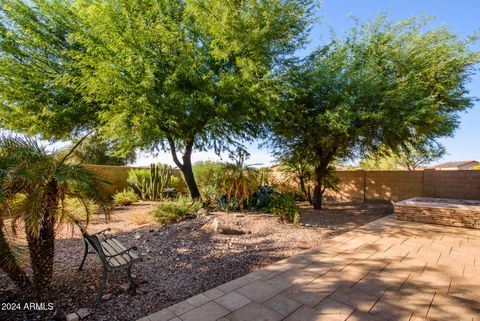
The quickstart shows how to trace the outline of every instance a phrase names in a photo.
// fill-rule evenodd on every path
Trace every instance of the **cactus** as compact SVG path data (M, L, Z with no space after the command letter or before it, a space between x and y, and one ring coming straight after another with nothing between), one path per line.
M140 175L142 170L133 170L129 176L128 181L140 195L143 200L162 200L164 197L164 190L170 186L171 176L173 175L173 171L171 167L167 165L155 164L151 164L150 169L148 175Z
M150 169L150 175L149 194L149 199L154 200L162 200L164 195L163 193L165 189L169 187L172 174L172 167L165 165L159 165L151 164Z

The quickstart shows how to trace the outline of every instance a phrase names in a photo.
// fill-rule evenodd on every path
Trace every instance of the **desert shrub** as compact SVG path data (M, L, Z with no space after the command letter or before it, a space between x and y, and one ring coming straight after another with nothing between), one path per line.
M113 196L114 204L119 205L123 205L123 206L132 204L133 203L138 201L139 199L138 195L131 189L127 188L120 192L117 193Z
M273 194L268 201L268 203L262 210L268 213L278 216L283 219L289 222L296 224L300 223L301 218L298 206L296 204L295 195L286 193L288 194Z
M148 213L144 213L132 213L128 214L127 219L130 222L137 225L143 225L149 223L151 219L151 215Z
M214 207L216 203L217 204L218 200L221 195L216 186L212 184L208 184L210 185L205 185L200 187L200 190L202 197L203 202L206 207Z
M249 208L250 207L254 209L262 209L266 208L273 197L279 193L271 186L258 186L258 191L254 193L250 200Z
M222 176L223 170L223 164L219 162L207 161L199 161L194 164L192 168L197 184L201 188L205 186L212 186L218 189L219 182Z
M221 211L227 212L230 211L240 211L241 207L239 201L234 198L229 198L226 194L217 198L216 206L216 210Z
M187 186L185 182L181 176L176 176L179 174L175 174L171 176L170 181L170 188L174 188L177 193L181 193L185 191L187 187Z
M148 189L150 178L150 169L131 169L128 174L127 182L134 190L140 197L141 199L146 200L148 196Z
M183 220L189 215L195 215L200 208L202 207L202 203L199 201L194 201L187 197L180 196L176 199L171 201L162 202L152 213L154 219L161 224L165 224L173 222L177 222Z
M62 210L66 212L71 216L79 220L87 220L88 213L96 213L100 208L100 206L91 200L87 200L81 201L77 199L70 197L66 197L61 204L63 208Z

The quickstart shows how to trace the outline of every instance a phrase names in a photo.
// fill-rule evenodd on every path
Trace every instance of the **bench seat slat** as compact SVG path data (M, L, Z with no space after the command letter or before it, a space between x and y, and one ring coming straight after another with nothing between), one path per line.
M119 242L116 238L112 238L111 241L115 243L120 249L121 247L121 251L125 251L126 249L124 245ZM129 254L133 259L137 259L138 257L139 256L134 253L130 251Z
M116 251L115 254L117 254L126 251L126 249L119 241L114 238L110 238L105 241ZM131 255L131 253L126 253L119 256L117 257L121 257L124 259L128 262L135 258Z
M107 255L114 255L120 252L118 251L116 251L108 242L104 241L101 242L102 247ZM125 258L123 258L123 254L121 257L120 255L113 258L110 258L109 261L110 263L114 263L111 265L123 265L128 263L129 261L125 260ZM117 262L114 261L118 261L118 264L114 264Z

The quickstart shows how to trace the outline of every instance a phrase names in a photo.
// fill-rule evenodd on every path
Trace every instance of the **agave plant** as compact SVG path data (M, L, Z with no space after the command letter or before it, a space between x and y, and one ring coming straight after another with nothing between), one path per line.
M84 206L88 218L92 212L90 204L94 202L105 207L109 200L109 196L104 187L107 182L95 173L78 164L73 164L66 162L69 154L50 153L33 140L16 137L1 137L0 145L0 217L12 217L12 229L20 222L24 226L32 272L31 281L16 261L11 247L7 241L4 231L3 219L0 223L0 266L17 285L24 288L32 284L37 295L45 294L52 281L55 235L57 224L70 220L64 203L66 199L76 200Z

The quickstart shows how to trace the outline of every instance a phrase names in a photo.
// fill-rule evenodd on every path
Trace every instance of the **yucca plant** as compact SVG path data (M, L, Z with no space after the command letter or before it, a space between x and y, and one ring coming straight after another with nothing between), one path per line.
M47 292L52 281L55 235L57 224L71 220L64 203L66 199L78 201L85 209L87 220L92 212L92 201L104 207L109 201L109 196L104 187L107 182L95 173L78 164L72 164L66 161L70 154L49 153L35 141L19 137L0 137L0 217L12 217L12 229L21 221L24 226L32 272L31 282L20 266L16 262L11 247L5 238L3 220L0 224L0 266L17 285L24 288L32 284L37 295L41 296Z

